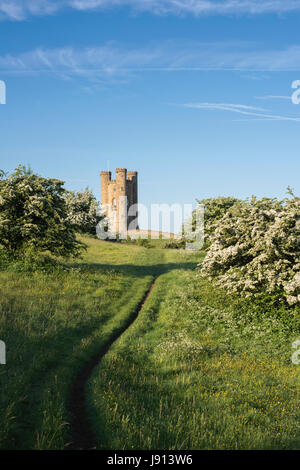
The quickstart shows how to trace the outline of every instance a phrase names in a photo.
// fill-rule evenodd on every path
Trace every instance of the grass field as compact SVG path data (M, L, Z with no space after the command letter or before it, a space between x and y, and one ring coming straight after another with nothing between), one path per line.
M47 272L19 272L7 269L0 272L0 337L7 344L7 364L0 368L1 392L0 447L6 449L64 449L70 442L68 403L71 385L81 367L126 324L155 278L155 285L137 319L113 345L92 374L87 387L87 412L100 449L300 449L299 416L300 368L291 363L291 343L298 337L300 328L299 312L293 312L267 304L263 307L225 294L198 276L196 266L204 254L99 241L85 238L89 248L81 261L64 269Z
M73 378L83 364L120 329L134 311L152 281L157 269L161 269L161 253L153 251L151 258L150 251L141 247L102 242L88 238L89 248L80 263L67 266L68 270L56 270L52 273L34 272L17 272L13 269L0 272L0 337L7 345L7 364L0 367L0 447L7 449L51 449L64 448L70 440L66 403Z
M189 256L168 252L166 262L172 269L160 276L151 295L135 323L112 347L94 373L89 385L89 400L90 417L97 435L99 448L128 449L300 449L299 421L300 415L300 369L291 363L291 345L300 330L299 312L294 314L284 309L275 309L271 306L264 308L233 297L225 296L223 291L217 291L209 282L199 279L191 269L193 265Z

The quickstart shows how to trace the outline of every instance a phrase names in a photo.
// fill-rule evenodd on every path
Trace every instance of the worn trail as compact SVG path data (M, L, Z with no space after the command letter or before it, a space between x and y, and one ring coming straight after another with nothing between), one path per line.
M86 386L94 368L98 365L100 361L108 351L113 343L124 333L137 318L146 301L150 295L157 279L156 277L137 307L133 315L129 318L127 323L113 338L82 368L73 382L69 404L69 408L72 443L71 441L70 449L96 449L96 439L91 428L88 418L85 405L86 401L85 398Z

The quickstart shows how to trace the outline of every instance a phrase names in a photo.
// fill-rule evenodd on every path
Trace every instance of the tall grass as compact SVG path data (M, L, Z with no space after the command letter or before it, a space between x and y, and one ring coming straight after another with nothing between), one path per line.
M5 449L62 449L69 445L69 418L66 406L72 382L80 367L120 329L134 311L152 281L155 269L150 268L154 264L159 267L161 256L158 252L151 260L148 251L140 247L128 247L86 238L89 248L87 253L81 261L46 273L40 270L20 272L20 266L15 270L7 269L0 272L0 337L7 345L7 364L0 369L0 448Z
M190 265L187 259L159 278L153 291L134 325L117 341L94 372L89 384L89 408L94 428L98 436L98 447L106 449L300 449L299 421L300 371L291 361L291 343L299 333L299 312L273 306L270 302L254 304L233 296L224 296L224 290L217 290L207 281L198 278L196 272L188 269Z
M102 242L89 238L83 238L89 248L81 260L57 267L49 265L44 270L35 265L33 270L21 263L13 266L9 261L0 272L0 339L5 341L7 348L7 364L0 367L0 448L5 449L66 449L70 442L68 406L71 385L79 370L97 352L126 324L155 278L155 286L137 319L112 347L95 370L88 384L87 408L100 449L299 449L299 367L291 363L291 344L299 335L300 319L299 312L274 303L271 299L258 299L256 303L225 294L197 275L196 265L203 255L179 250L168 250L154 244L150 249L134 244Z

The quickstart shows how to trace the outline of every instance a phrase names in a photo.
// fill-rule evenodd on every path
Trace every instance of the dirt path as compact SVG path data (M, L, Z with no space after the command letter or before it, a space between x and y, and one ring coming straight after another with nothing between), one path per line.
M68 449L86 450L87 449L96 449L96 439L90 426L86 411L85 398L86 385L94 369L103 357L108 351L113 343L122 335L137 318L146 301L150 295L158 276L157 276L139 304L133 316L131 316L124 328L114 337L110 340L108 344L99 351L84 367L79 373L75 379L72 386L70 399L68 408L71 418L70 422L71 430L71 435L72 441Z

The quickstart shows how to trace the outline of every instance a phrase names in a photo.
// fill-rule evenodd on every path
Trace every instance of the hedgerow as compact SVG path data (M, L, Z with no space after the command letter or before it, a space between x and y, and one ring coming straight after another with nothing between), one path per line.
M201 274L215 280L217 284L222 286L231 292L238 292L247 297L252 296L258 296L264 293L277 296L278 299L286 301L290 305L300 304L300 199L289 190L290 197L283 200L264 198L260 200L255 197L245 201L237 201L218 222L214 231L210 238L211 244L208 249L206 257L201 266Z

